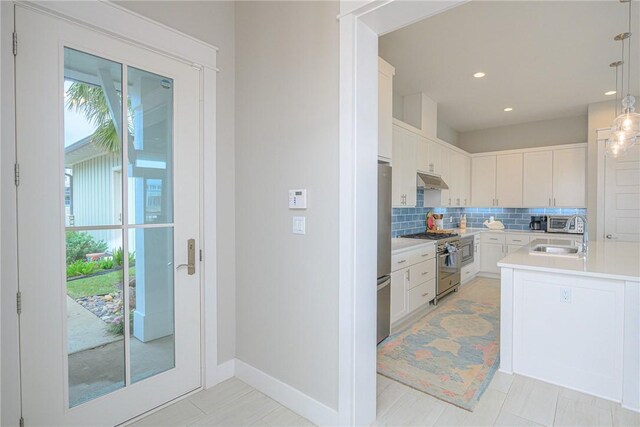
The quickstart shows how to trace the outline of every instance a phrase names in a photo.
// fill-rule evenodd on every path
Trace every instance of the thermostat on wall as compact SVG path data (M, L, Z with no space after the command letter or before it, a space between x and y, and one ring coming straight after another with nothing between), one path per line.
M307 209L307 189L297 189L295 190L289 190L289 209Z

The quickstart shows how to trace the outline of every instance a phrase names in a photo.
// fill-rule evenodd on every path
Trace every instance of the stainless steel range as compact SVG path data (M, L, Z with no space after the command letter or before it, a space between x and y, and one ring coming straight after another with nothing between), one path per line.
M461 281L461 253L450 254L446 246L451 246L457 249L460 248L461 239L457 233L439 233L427 232L401 236L405 238L410 238L432 240L436 240L437 250L436 296L433 302L436 306L439 299L451 292L457 291Z

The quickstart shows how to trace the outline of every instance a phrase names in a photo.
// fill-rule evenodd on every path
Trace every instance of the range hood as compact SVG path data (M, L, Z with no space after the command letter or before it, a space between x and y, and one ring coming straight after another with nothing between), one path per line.
M420 187L424 187L425 189L440 190L447 190L449 189L448 185L444 182L440 176L432 175L420 172L417 173L419 178L418 185ZM424 185L419 185L421 180Z

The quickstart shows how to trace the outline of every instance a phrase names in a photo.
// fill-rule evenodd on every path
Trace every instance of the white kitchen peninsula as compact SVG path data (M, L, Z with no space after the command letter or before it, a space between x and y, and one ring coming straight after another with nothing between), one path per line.
M640 244L608 241L592 241L587 255L576 257L530 254L528 246L509 254L497 264L501 269L501 337L500 370L506 373L517 373L621 403L624 408L640 411Z

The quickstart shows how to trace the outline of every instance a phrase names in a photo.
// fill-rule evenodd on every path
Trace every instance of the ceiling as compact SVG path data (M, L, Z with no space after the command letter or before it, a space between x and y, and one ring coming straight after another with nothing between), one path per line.
M608 64L621 58L621 43L613 40L614 36L628 29L628 5L614 0L601 1L473 1L380 37L379 55L395 67L394 91L401 96L423 92L439 104L438 118L459 132L463 132L555 118L586 115L588 103L611 100L614 96L605 96L604 92L615 89L615 74ZM633 1L631 93L640 94L640 1ZM487 74L483 79L474 78L473 74L479 70ZM504 107L513 107L513 112L503 112Z

